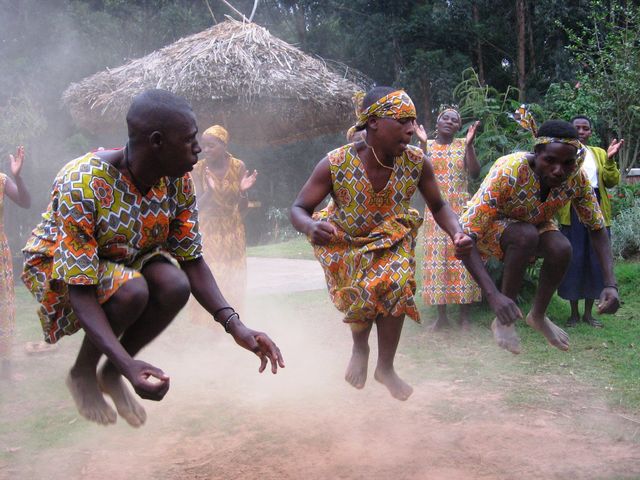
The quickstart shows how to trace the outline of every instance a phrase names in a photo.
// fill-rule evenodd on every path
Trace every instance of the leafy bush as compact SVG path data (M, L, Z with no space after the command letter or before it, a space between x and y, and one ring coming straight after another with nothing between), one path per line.
M634 197L632 206L621 211L615 218L611 226L612 240L612 251L615 257L628 258L637 254L640 250L640 198Z
M639 197L640 199L640 183L634 184L620 184L608 192L610 195L612 207L612 215L614 219L621 213L626 210L633 207Z

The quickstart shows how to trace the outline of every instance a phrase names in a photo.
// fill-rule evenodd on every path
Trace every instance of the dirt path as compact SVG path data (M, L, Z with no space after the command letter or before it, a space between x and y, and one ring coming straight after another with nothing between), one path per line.
M292 263L293 269L279 261L250 261L250 272L266 272L254 285L248 324L268 331L284 351L288 367L276 375L257 375L257 359L238 348L219 329L197 326L182 316L141 358L162 367L172 378L171 391L161 403L144 402L150 418L144 427L136 431L122 422L105 429L78 418L62 383L80 338L73 338L45 360L22 359L20 365L26 377L14 392L3 396L2 415L12 415L19 426L0 441L1 450L16 449L0 461L0 479L149 479L172 480L203 479L422 479L640 479L640 424L609 409L597 391L568 375L562 378L542 374L526 378L497 372L495 362L514 362L513 357L487 347L488 356L460 338L431 338L423 327L407 325L396 367L413 385L416 393L406 402L395 401L372 378L361 392L349 387L342 378L349 355L349 332L324 294L304 291L288 296L272 296L269 288L283 288L285 280L307 291L318 278L312 264ZM436 360L438 350L453 349L458 356L474 358L475 370L443 369ZM525 387L529 393L514 404L513 397ZM373 344L371 369L377 352ZM427 348L432 357L420 355Z

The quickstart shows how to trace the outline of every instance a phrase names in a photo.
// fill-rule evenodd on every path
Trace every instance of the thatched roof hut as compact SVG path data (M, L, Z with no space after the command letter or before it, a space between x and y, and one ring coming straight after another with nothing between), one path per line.
M244 23L229 19L199 33L183 38L168 46L119 67L100 72L68 87L62 98L77 124L95 132L110 128L124 129L124 117L132 98L147 88L163 88L183 96L191 102L196 112L201 130L214 123L225 125L230 132L232 142L253 145L277 144L343 130L354 121L352 96L355 91L368 88L371 82L358 72L343 68L341 72L320 59L309 56L291 45L273 36L265 29L253 23Z

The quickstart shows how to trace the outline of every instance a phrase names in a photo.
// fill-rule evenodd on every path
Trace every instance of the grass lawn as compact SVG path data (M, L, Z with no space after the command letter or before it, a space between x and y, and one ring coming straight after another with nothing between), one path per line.
M585 324L569 329L571 349L565 353L549 346L538 333L523 325L518 328L523 344L524 352L516 362L503 362L508 371L525 375L553 374L563 376L568 375L577 380L596 387L604 392L609 403L629 410L640 410L640 262L617 262L616 271L623 305L615 315L600 316L606 327L602 329L595 329ZM469 362L478 361L476 354L461 359L459 348L442 348L442 338L424 335L424 327L406 321L407 329L405 336L409 351L420 363L444 365L453 368L470 369ZM248 248L248 256L314 259L311 247L303 236L287 242ZM489 344L495 352L486 354L492 358L496 355L497 368L501 369L497 358L503 353L492 347L486 333L494 316L485 304L474 307L472 313L476 326L466 339L470 351L484 351ZM569 304L555 295L549 308L549 316L562 327L570 313ZM423 249L420 244L416 249L418 270L417 275L419 292ZM422 314L425 324L435 317L435 309L421 306ZM521 305L524 314L530 309L530 302L526 302ZM429 343L429 348L423 348L425 342ZM521 389L525 392L529 387L525 386Z

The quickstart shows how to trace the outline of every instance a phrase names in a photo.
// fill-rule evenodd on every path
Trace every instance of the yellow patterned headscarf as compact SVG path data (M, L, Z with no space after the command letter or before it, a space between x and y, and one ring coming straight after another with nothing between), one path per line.
M538 129L535 119L528 106L523 104L518 107L513 114L509 114L509 117L517 123L523 128L531 133L536 138Z
M365 110L359 113L357 122L355 125L355 130L361 130L366 124L368 119L372 117L385 118L392 118L398 120L406 118L416 118L416 109L411 99L405 91L401 90L397 90L384 96L372 104Z
M202 136L204 138L208 137L212 137L217 139L223 142L225 146L228 144L229 135L226 129L219 125L214 125L205 130Z
M586 149L583 145L578 139L570 138L565 138L549 137L543 136L541 137L537 137L535 141L535 145L545 145L551 143L563 143L575 147L577 151L576 164L578 168L582 166L586 153Z

